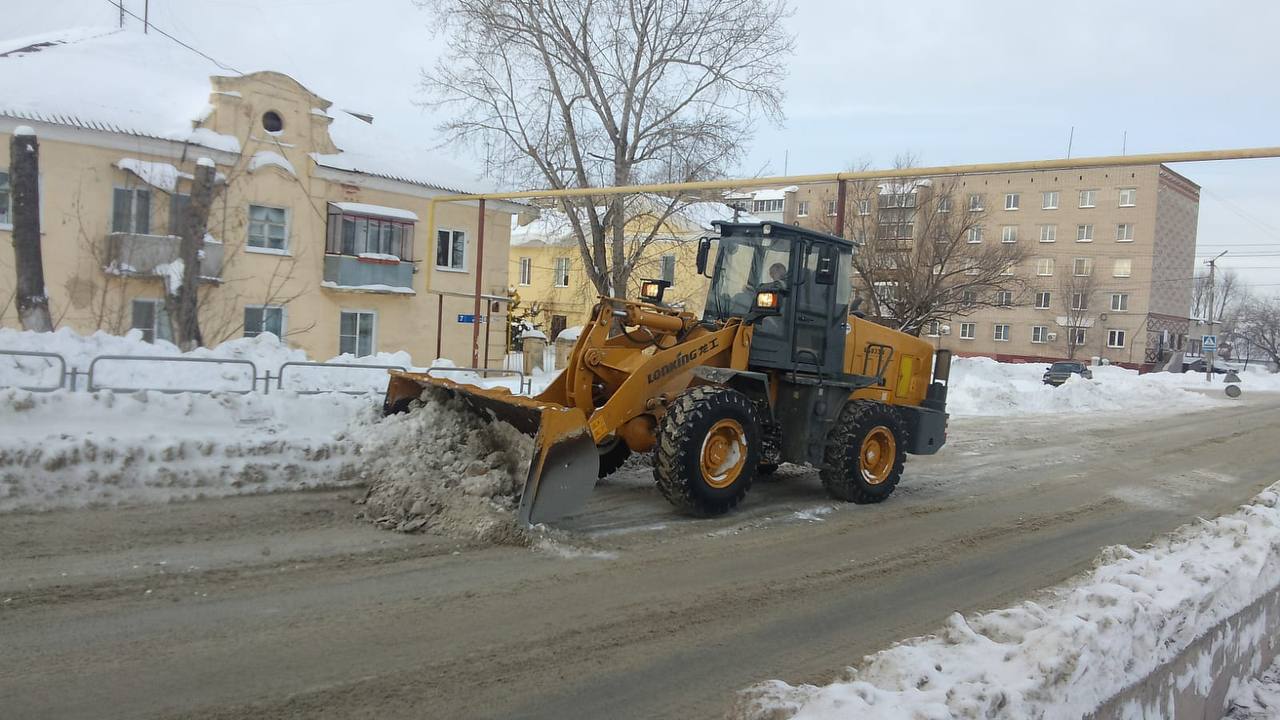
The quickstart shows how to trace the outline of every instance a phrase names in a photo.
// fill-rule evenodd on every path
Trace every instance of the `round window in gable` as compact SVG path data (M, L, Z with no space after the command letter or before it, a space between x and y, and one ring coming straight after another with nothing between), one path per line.
M265 130L270 133L277 133L282 131L283 127L283 121L280 115L274 111L266 111L262 117L262 125Z

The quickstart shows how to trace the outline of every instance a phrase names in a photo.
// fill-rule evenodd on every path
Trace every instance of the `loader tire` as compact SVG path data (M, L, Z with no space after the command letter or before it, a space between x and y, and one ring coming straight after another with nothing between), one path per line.
M907 440L905 426L900 416L891 406L872 401L851 401L845 407L830 433L820 474L824 488L835 499L861 504L880 503L891 495L900 479L905 463Z
M685 391L672 402L660 423L654 459L654 476L659 489L671 504L683 512L700 517L720 515L734 508L748 492L760 463L760 430L754 407L748 398L736 390L713 386L700 386Z
M598 478L604 478L616 472L626 461L632 452L627 444L621 438L615 437L597 446L599 457L599 467Z

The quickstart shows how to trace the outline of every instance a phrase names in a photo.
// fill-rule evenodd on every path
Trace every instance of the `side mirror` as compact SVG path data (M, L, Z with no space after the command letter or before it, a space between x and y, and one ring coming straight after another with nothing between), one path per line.
M830 285L835 284L837 263L836 260L837 255L835 246L824 244L819 246L817 267L815 273L815 282L820 285Z
M700 238L696 258L696 269L699 275L705 275L706 266L711 245L711 238L705 236Z

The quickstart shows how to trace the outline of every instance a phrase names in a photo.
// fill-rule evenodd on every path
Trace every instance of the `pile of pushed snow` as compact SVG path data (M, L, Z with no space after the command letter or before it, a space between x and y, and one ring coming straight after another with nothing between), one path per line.
M352 418L376 418L381 398L331 394L311 396L273 395L70 392L37 393L4 388L0 392L0 414L9 420L0 438L0 511L39 510L102 504L153 502L345 485L358 481L358 444L344 434Z
M533 453L533 440L508 424L480 416L459 399L429 388L408 412L391 416L351 431L361 439L364 462L361 477L368 485L364 515L378 525L406 532L426 529L451 535L495 542L524 542L524 536L516 524L515 511Z
M954 613L936 635L912 639L870 656L848 669L846 678L826 686L793 686L775 679L744 691L735 708L736 717L755 720L877 718L1081 717L1176 656L1208 630L1280 586L1280 482L1231 515L1186 526L1140 551L1121 546L1106 549L1094 570L1049 594L1048 599L966 618Z
M1115 366L1092 367L1092 380L1073 375L1064 385L1056 387L1044 384L1042 378L1048 365L1040 363L1001 363L985 357L966 357L953 360L947 410L954 416L1001 416L1118 411L1157 411L1214 405L1217 401L1191 389L1204 386L1202 375L1200 386L1184 375L1161 373L1144 374Z
M1223 720L1267 720L1280 716L1280 655L1273 664L1260 675L1233 686L1228 695L1228 711Z

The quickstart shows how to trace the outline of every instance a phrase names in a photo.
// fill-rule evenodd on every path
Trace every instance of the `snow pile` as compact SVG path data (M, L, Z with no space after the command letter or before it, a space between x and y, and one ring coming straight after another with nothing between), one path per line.
M1137 371L1111 366L1091 368L1093 380L1074 376L1059 387L1043 384L1042 376L1048 365L1037 363L1000 363L985 357L954 358L948 395L948 411L954 416L1001 416L1119 411L1154 411L1214 405L1219 401L1191 389L1205 386L1202 375L1198 381L1185 375L1154 373L1140 375Z
M911 639L868 657L847 671L847 678L823 687L769 681L744 691L735 708L736 717L756 720L860 718L1079 718L1181 652L1205 632L1280 585L1280 484L1276 484L1231 515L1183 527L1139 552L1120 545L1104 550L1097 566L1082 577L1051 592L1046 599L966 618L954 613L936 635Z
M407 532L424 529L493 542L524 542L524 535L517 527L514 511L533 455L533 439L506 423L484 419L458 399L437 390L426 390L415 408L352 431L362 437L365 463L360 477L368 484L364 515L381 526Z
M72 392L36 393L4 388L0 392L0 414L9 420L0 439L0 512L134 502L155 502L349 484L358 480L358 443L343 434L352 418L372 419L379 414L381 398L332 394L309 396L286 394L213 395L148 393Z
M1280 716L1280 656L1276 661L1258 677L1250 679L1232 688L1228 698L1229 708L1224 720L1266 720Z

